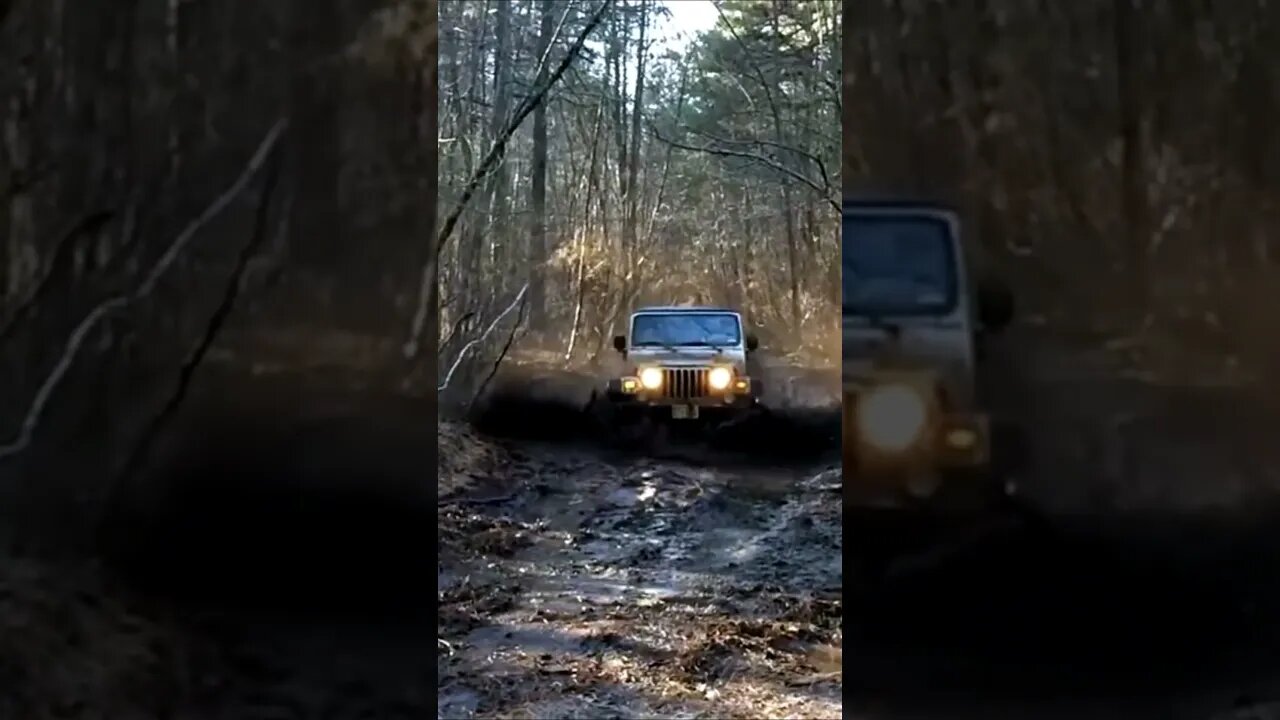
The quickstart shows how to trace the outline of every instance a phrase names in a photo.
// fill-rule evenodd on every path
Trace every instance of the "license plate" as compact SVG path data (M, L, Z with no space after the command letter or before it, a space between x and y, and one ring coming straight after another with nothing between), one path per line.
M695 405L674 405L672 408L672 415L673 419L697 419L699 408Z

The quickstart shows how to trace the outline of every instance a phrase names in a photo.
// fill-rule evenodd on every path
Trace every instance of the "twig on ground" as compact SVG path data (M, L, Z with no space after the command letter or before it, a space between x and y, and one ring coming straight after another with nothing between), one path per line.
M438 500L438 507L469 505L497 505L502 504L516 498L521 491L515 491L500 496L484 497L466 497L444 498Z
M487 338L501 321L505 317L518 307L521 307L529 287L527 282L521 289L512 303L494 319L480 336L471 340L462 348L446 375L442 383L438 385L437 391L441 392L447 389L455 372L470 351L478 344Z
M264 164L288 125L287 119L280 119L270 130L238 178L179 234L142 283L133 292L104 300L89 312L73 331L60 358L39 389L26 414L17 437L8 444L0 445L0 460L17 455L29 447L44 411L52 395L70 369L88 335L109 315L148 297L158 282L199 230L228 207L244 190Z

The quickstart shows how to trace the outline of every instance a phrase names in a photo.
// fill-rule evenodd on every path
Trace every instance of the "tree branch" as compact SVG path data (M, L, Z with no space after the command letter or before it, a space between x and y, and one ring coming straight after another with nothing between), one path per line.
M704 146L696 146L685 144L663 137L654 125L650 123L651 132L656 139L674 148L686 151L703 153L725 157L733 157L751 160L764 165L777 172L806 185L826 197L826 201L837 213L841 212L841 207L838 201L829 196L830 188L825 188L817 184L814 180L786 167L769 157L755 153Z
M541 77L545 70L550 59L552 50L560 38L566 21L572 9L572 4L567 4L564 11L553 32L543 53L540 58L534 74L535 78ZM528 103L541 101L541 95L545 94L545 90L539 93L535 90L535 94L526 96L521 102L521 107Z
M429 310L432 286L436 284L437 268L442 251L457 225L463 212L481 184L504 155L507 144L529 115L544 102L546 97L580 53L588 37L600 23L609 9L613 7L613 0L605 0L590 18L559 65L542 87L520 106L516 114L495 142L464 188L462 193L446 218L436 238L434 251L424 267L420 283L418 305L411 329L410 336L404 347L404 356L410 360L418 354L421 336Z
M211 315L203 334L180 368L178 380L168 400L153 417L139 437L110 487L118 488L144 463L151 447L169 419L177 412L185 398L194 375L234 309L239 296L246 286L245 279L247 268L268 235L267 224L272 197L278 181L280 161L272 163L264 180L252 234L239 253L232 271L223 291L223 296ZM282 212L281 226L287 223L289 208L287 202Z
M183 229L138 288L131 293L110 298L97 305L74 329L58 361L39 389L28 410L16 438L6 445L0 445L0 461L23 451L29 446L48 402L75 360L86 338L108 315L125 308L149 296L158 282L199 230L228 207L244 190L264 164L288 125L287 120L281 119L270 130L239 177L204 211Z
M816 155L806 150L778 142L753 138L744 140L720 137L704 131L686 127L688 130L717 143L728 145L770 147L792 153L811 161L817 168L822 179L823 193L830 196L832 188L829 175L824 161Z
M512 303L494 319L480 336L469 341L461 350L449 370L444 380L437 388L437 392L442 392L446 390L454 374L468 353L478 344L484 341L493 331L501 321L505 317L518 307L522 306L529 287L527 282L521 289Z
M519 303L519 308L516 321L513 325L503 347L496 358L488 374L472 396L471 402L474 404L476 398L480 396L489 385L499 369L503 361L507 356L525 320L525 312L527 305L526 299L522 297Z

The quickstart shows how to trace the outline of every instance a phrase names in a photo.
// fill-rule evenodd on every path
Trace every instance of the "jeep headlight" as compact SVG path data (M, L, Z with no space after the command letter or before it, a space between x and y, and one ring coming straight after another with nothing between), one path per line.
M718 391L726 390L732 382L733 378L733 373L728 367L713 367L708 374L708 383L711 389Z
M661 369L656 367L648 367L641 370L639 374L641 385L646 389L651 390L655 390L661 387L663 383L663 373Z
M900 384L888 384L869 390L859 398L857 406L857 422L861 437L877 448L893 452L905 450L918 440L925 427L927 411L925 401L918 392L908 386Z

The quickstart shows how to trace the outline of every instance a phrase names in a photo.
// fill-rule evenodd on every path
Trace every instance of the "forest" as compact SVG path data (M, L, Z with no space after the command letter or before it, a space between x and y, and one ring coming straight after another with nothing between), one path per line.
M223 589L256 587L306 559L296 556L255 580L244 574L281 535L320 539L286 520L297 499L273 506L251 493L232 499L224 491L263 462L246 437L273 438L258 447L287 447L275 430L314 410L317 395L359 385L367 396L388 388L428 405L408 431L431 425L435 353L404 353L414 327L416 294L431 254L435 188L435 1L275 0L256 2L145 0L111 3L0 1L0 587L0 716L8 718L280 716L227 681L211 694L200 688L200 636L227 639L230 633L185 625L173 601L140 590L142 576L174 578L192 567ZM162 450L196 439L186 456L241 465L217 472L224 505L203 503L212 522L202 541L187 545L171 533L150 534L174 506L172 490L199 484L191 475L156 469ZM216 434L182 425L206 411L213 398L243 431L216 451L198 445ZM124 571L121 546L173 549L169 560ZM359 445L359 429L390 415L383 406L349 430L306 446ZM403 441L414 467L428 467L435 443L429 434ZM221 561L197 561L199 542L217 543ZM272 518L257 531L243 513L257 508ZM236 671L206 654L222 678ZM254 547L236 557L233 536ZM189 517L170 526L199 527ZM388 718L386 708L360 711Z
M560 365L592 364L631 309L642 304L708 303L740 307L779 355L800 352L825 365L837 358L839 146L841 109L839 5L822 0L787 3L721 2L716 25L681 47L658 43L671 11L665 4L648 0L621 2L486 2L468 0L441 3L439 65L439 241L440 373L443 379L467 347L475 348L448 381L466 388L468 368L478 374L509 344L511 353Z
M1265 0L1210 4L1165 0L1095 0L1060 4L1035 0L975 0L971 2L858 2L844 19L844 174L846 189L888 188L941 196L964 210L976 250L1016 284L1030 319L1052 324L1059 332L1125 346L1137 360L1169 365L1168 356L1224 358L1229 367L1263 373L1280 350L1263 309L1277 301L1277 185L1280 181L1280 142L1275 123L1280 76L1275 54L1280 42L1280 9ZM1181 379L1204 370L1166 368Z
M38 471L65 477L70 462L112 469L141 453L200 369L228 356L241 366L350 368L393 385L408 376L433 374L434 353L406 358L402 348L411 334L416 290L430 253L434 206L418 198L434 195L434 113L434 2L406 2L375 9L362 2L274 2L239 5L141 0L124 12L31 1L3 4L1 91L5 97L0 181L0 477L22 478ZM70 495L49 479L22 491L16 478L4 490L58 501ZM105 480L90 492L109 494Z

